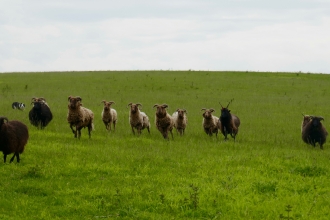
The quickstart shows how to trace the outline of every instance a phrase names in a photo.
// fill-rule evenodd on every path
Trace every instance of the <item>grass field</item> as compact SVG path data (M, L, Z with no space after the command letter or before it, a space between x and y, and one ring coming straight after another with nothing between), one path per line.
M0 185L0 219L229 219L329 219L330 213L330 144L326 143L323 150L305 144L301 139L301 129L302 113L307 114L321 115L325 118L324 125L329 130L330 113L329 109L330 85L330 75L292 73L178 71L130 71L124 72L110 71L102 72L9 73L0 74L0 115L24 122L29 128L30 138L20 163L0 163L1 180ZM216 117L220 115L220 104L225 105L232 99L229 110L240 117L241 125L235 144L232 138L225 142L222 135L209 137L203 132L201 108L214 108ZM165 141L156 129L154 123L155 110L151 107L156 104L168 103L170 115L178 108L185 108L188 112L188 125L185 136L181 137L174 132L174 140ZM95 130L89 140L87 130L83 128L81 139L75 139L66 120L68 99L70 95L81 97L83 105L95 113ZM42 131L30 125L28 117L32 97L45 97L54 115L53 121ZM140 137L134 136L130 130L127 105L131 102L140 102L151 121L151 135L144 130ZM102 104L103 99L115 101L113 107L117 110L119 119L115 132L107 132L101 120ZM25 111L13 110L10 105L15 101L24 102L27 107Z

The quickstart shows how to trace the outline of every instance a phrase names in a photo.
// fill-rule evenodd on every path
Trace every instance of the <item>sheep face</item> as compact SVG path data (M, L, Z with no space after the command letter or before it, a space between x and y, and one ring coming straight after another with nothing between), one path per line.
M161 105L155 104L153 107L153 108L156 107L156 115L158 118L162 118L166 117L167 113L166 108L168 108L168 105L166 104Z
M178 109L176 110L178 114L178 118L183 119L185 114L187 113L185 109Z
M212 119L213 115L211 114L216 111L212 108L211 109L207 109L203 108L202 111L204 110L203 117L206 119Z
M133 103L129 103L128 106L130 106L130 111L132 114L136 114L139 110L139 106L143 107L142 106L140 103L135 104Z
M81 106L81 102L82 100L79 96L75 97L69 96L68 99L69 103L68 107L71 109L76 109L80 107Z
M104 103L104 109L105 111L109 111L111 107L111 105L115 103L115 102L112 101L108 102L104 100L101 102Z
M227 108L223 108L222 106L220 118L224 120L228 120L228 122L231 118L232 117L229 109Z

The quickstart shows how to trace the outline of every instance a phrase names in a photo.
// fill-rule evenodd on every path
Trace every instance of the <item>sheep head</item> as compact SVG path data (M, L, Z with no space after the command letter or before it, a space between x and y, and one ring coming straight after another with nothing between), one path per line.
M321 121L325 119L324 118L320 116L315 116L311 117L311 119L313 127L321 127L322 125Z
M229 118L231 118L231 114L229 109L228 108L231 103L233 100L233 98L228 104L226 107L223 107L219 101L219 103L221 106L221 113L220 118L226 119L225 118L231 119Z
M212 113L216 111L212 108L210 109L203 108L200 110L205 112L202 114L205 119L211 119L213 117Z
M187 113L188 112L184 109L177 109L176 111L178 114L178 118L183 118L185 113L186 115Z
M142 109L142 104L138 103L134 104L135 103L129 103L128 106L130 106L130 112L133 114L137 113L139 111L139 107L140 105Z
M6 120L8 123L8 118L6 117L0 117L0 129L5 122Z
M160 105L156 104L152 107L155 108L156 106L156 115L159 119L160 118L166 117L167 113L166 108L168 108L168 106L169 105L165 104Z
M104 104L104 110L109 110L110 109L112 104L115 104L115 102L111 101L107 102L106 100L102 100L104 101L100 102Z
M69 103L68 107L71 109L75 109L79 108L82 104L81 103L82 100L79 96L75 97L69 96L68 99Z

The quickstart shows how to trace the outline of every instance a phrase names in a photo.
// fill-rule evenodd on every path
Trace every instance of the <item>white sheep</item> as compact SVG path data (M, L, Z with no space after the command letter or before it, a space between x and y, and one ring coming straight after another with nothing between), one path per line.
M216 111L212 108L210 109L202 108L201 111L204 111L203 116L203 120L202 125L204 129L205 132L211 137L214 132L216 135L216 137L221 126L221 124L218 117L212 115L213 111L214 112Z
M140 111L139 106L143 107L141 106L143 105L139 103L133 104L135 103L129 103L128 106L130 106L129 117L129 122L131 126L133 134L135 135L135 131L133 130L136 129L138 134L139 135L140 135L142 130L146 128L147 128L149 135L150 133L150 122L148 117L146 114L146 113Z
M157 108L156 112L155 123L157 128L161 133L165 139L169 139L168 136L168 132L170 132L173 140L173 135L172 130L174 126L174 122L173 119L170 114L167 113L166 108L168 108L168 104L164 104L160 105L156 104L152 107L154 108L155 107Z
M172 115L173 120L174 122L174 126L179 134L182 136L183 135L188 122L187 113L188 112L184 109L177 109Z
M89 109L82 107L82 102L81 104L82 99L79 96L75 97L69 96L68 99L69 103L68 105L68 109L67 120L73 133L75 138L80 138L81 134L81 129L85 127L87 127L88 128L89 138L91 137L91 131L94 130L94 123L93 125L94 116L93 112ZM74 131L73 127L77 127ZM77 134L78 131L78 136Z
M101 103L105 104L104 105L101 115L102 117L102 121L104 122L106 129L111 131L111 125L112 123L115 131L115 129L117 121L117 111L110 106L113 104L115 104L116 103L112 101L108 102L105 100L104 99Z

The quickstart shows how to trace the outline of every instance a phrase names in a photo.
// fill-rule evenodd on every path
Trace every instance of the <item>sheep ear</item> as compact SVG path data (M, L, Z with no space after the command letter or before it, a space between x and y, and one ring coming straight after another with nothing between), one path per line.
M179 111L179 107L176 111L177 113Z
M186 109L183 109L183 110L187 115L187 113Z

